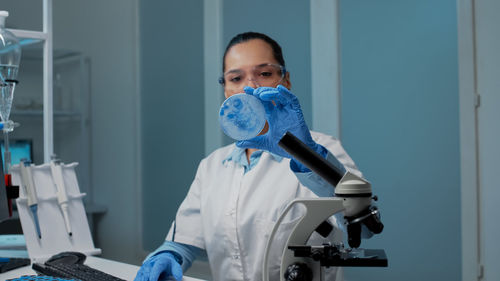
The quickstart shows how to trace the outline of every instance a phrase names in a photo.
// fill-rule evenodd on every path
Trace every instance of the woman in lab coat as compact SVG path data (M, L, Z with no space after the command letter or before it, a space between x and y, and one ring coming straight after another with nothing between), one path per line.
M183 272L189 268L194 258L207 257L214 280L262 280L262 263L266 243L272 228L284 207L294 198L303 197L333 196L335 189L276 145L284 132L290 131L310 147L342 170L348 170L356 174L361 175L354 163L344 150L337 139L320 133L310 132L305 122L297 99L290 91L291 87L290 76L286 70L281 48L274 40L263 34L249 32L236 35L227 46L223 61L223 76L220 81L224 88L226 98L235 94L244 92L258 97L266 107L267 123L260 136L223 147L215 151L200 162L195 178L186 197L180 206L164 243L145 260L136 277L136 281L166 280L169 276L181 281ZM293 211L281 226L271 252L270 266L273 280L278 280L281 250L299 213ZM337 220L333 216L330 220L335 227L328 239L340 242L342 237ZM332 268L329 273L333 279L342 280L341 269ZM318 240L319 236L310 239Z

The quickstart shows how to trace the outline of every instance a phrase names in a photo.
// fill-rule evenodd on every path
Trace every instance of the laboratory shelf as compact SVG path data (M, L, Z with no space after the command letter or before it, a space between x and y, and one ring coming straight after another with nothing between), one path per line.
M27 30L17 29L6 29L11 32L15 35L15 36L19 38L21 46L27 46L43 42L44 41L48 38L47 33L43 32Z
M11 116L33 116L38 117L43 115L43 111L41 110L14 110L11 112ZM69 111L54 111L53 113L54 117L82 117L82 113L81 112Z
M23 60L43 60L43 46L37 44L33 44L28 46L23 46L22 57ZM53 61L59 63L63 63L67 60L73 60L81 58L81 53L76 51L63 49L53 49Z
M18 29L8 29L10 28L6 29L10 31L19 38L24 39L36 39L41 40L39 41L45 40L48 38L47 33L39 31L26 30Z

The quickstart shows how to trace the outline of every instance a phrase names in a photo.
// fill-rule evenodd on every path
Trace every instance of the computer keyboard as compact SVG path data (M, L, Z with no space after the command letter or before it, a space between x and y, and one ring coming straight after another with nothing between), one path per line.
M0 273L3 273L10 270L14 269L31 264L30 259L26 258L8 258L8 261L2 262L0 262Z
M5 281L77 281L79 280L62 278L57 277L43 276L30 275L26 275L18 278L12 279L8 279Z
M35 263L31 266L35 271L41 274L50 276L59 277L84 281L126 281L116 277L83 264L86 257L84 254L77 252L64 252L50 258L48 261L43 264Z

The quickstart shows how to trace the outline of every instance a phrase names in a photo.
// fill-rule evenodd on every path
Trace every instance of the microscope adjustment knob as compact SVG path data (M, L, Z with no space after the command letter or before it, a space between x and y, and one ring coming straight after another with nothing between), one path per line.
M312 281L313 277L313 275L312 271L308 266L307 264L303 263L295 263L288 266L285 272L284 277L286 281Z
M315 261L320 261L323 256L323 251L321 250L311 250L311 254L310 257Z

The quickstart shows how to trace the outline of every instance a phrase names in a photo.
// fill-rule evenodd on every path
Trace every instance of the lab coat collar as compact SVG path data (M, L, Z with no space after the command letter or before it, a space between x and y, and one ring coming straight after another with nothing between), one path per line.
M238 164L242 166L246 166L247 165L247 161L245 151L245 149L240 147L234 146L234 148L230 154L222 161L222 164L225 164L226 162L233 161ZM258 150L251 155L255 156L259 159L263 152L266 152L270 154L275 161L280 162L282 161L283 157L266 151L260 150Z

